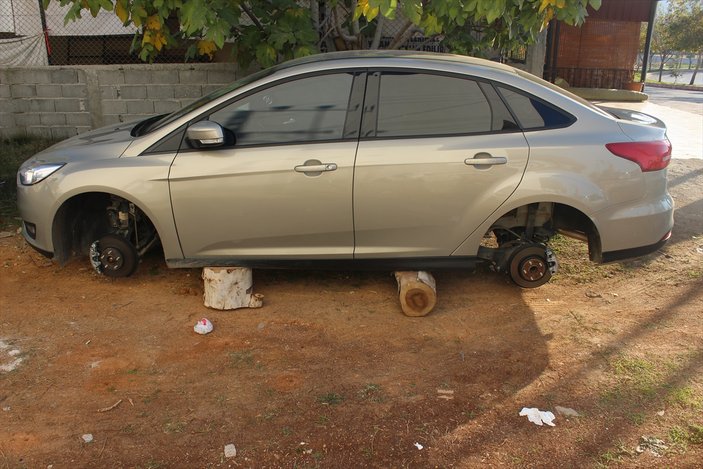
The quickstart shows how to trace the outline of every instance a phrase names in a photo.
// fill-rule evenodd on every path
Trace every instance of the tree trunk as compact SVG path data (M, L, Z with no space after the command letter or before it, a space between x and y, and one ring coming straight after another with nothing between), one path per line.
M689 85L694 85L695 81L698 71L701 67L703 64L703 52L699 52L697 60L696 68L694 69L693 74L689 83Z
M203 269L202 277L204 281L204 302L205 306L215 309L224 310L228 310L240 308L257 308L262 306L263 300L263 295L253 293L253 282L252 269L240 267L228 268L208 267Z
M432 275L427 272L421 271L396 271L394 274L398 284L399 298L402 310L406 316L425 316L432 310L436 303L436 283Z

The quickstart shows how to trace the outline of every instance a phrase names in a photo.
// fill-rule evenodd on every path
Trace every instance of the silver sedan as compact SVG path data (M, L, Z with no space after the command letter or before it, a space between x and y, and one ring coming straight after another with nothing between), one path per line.
M666 187L666 169L672 152L663 123L648 115L600 108L529 74L498 63L460 56L395 52L327 53L293 61L251 75L172 114L92 131L60 143L30 158L18 172L18 198L27 242L62 263L77 254L87 255L97 270L109 276L132 275L145 251L160 244L170 267L224 266L332 268L432 269L490 263L525 288L541 285L556 271L557 263L547 243L558 232L587 242L591 261L606 262L649 254L667 242L673 225L673 204Z

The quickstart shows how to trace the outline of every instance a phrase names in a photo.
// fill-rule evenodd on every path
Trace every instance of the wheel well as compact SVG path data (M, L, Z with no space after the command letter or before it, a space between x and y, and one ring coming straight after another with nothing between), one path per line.
M92 192L77 195L65 201L56 213L52 227L52 234L55 260L64 265L73 255L87 255L92 242L106 234L119 234L132 242L141 254L158 240L158 235L153 224L143 211L126 199L112 194L99 192ZM118 216L123 207L126 214L127 222L122 223ZM149 241L148 245L143 241Z
M602 252L600 237L596 226L588 216L579 210L566 204L547 202L537 202L518 207L505 214L495 221L489 229L489 233L496 233L507 232L514 237L518 235L530 241L545 242L557 233L586 242L589 248L589 259L595 262L600 262Z

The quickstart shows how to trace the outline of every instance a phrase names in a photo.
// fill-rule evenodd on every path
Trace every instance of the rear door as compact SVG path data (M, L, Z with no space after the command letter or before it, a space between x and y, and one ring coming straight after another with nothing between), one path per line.
M361 136L356 159L354 185L355 258L448 256L493 212L509 197L519 184L528 160L528 146L523 134L491 84L462 76L407 70L403 71L379 71L369 74Z

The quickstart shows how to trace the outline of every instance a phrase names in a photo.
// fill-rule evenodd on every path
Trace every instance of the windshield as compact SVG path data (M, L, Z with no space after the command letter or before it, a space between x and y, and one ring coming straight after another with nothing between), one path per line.
M146 121L143 126L138 131L138 135L143 135L151 132L163 127L168 124L220 97L269 75L277 69L273 67L252 74L242 78L199 99L177 111L157 118L150 118L151 122Z

